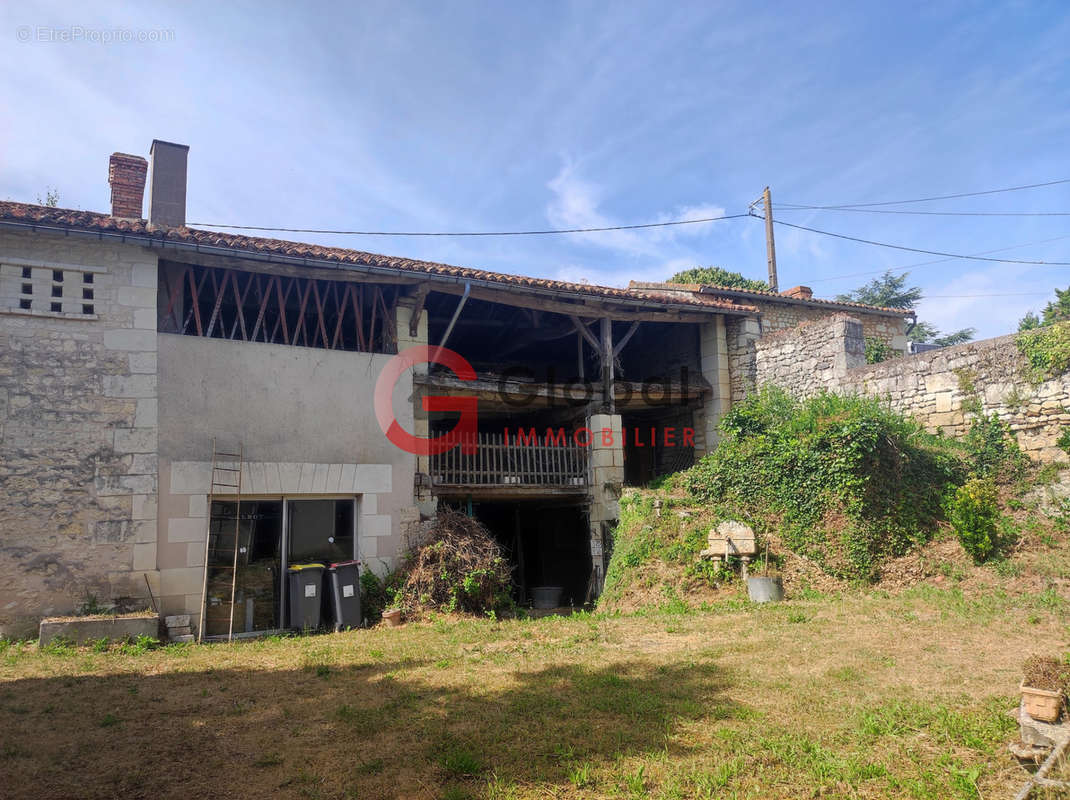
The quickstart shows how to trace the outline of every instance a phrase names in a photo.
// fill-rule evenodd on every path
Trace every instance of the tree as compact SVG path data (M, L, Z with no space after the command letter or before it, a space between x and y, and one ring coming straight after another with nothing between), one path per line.
M1070 287L1064 290L1055 289L1056 299L1047 303L1040 317L1032 311L1028 312L1019 322L1019 331L1028 330L1039 327L1070 319Z
M770 287L767 282L748 278L737 272L732 272L712 265L711 267L696 267L676 273L667 282L672 283L686 283L735 288L751 291L769 291Z
M1041 323L1040 318L1034 312L1030 311L1020 320L1018 328L1019 332L1030 330L1040 327Z
M837 302L851 302L890 308L912 308L922 297L921 287L906 287L909 272L896 277L891 271L886 271L883 275L856 289L836 297Z
M922 288L915 286L907 287L909 271L897 276L887 270L883 275L856 289L836 297L837 302L850 302L889 308L911 309L922 299L923 293ZM972 340L976 332L975 328L966 328L947 334L942 334L933 324L918 320L908 335L911 340L920 343L930 343L942 346L949 346Z

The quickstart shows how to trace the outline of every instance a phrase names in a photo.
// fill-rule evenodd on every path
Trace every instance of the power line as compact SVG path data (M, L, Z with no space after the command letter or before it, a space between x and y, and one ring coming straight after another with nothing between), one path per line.
M835 205L807 206L815 209L830 209L859 208L913 203L987 195L1038 188L1061 184L1070 183L1070 178L1046 182L989 190L919 198L904 200L863 203L839 204ZM804 205L802 204L782 204L786 205Z
M747 217L745 213L714 217L628 225L583 228L511 231L471 232L433 232L334 230L203 223L188 223L189 227L217 228L274 232L377 236L422 237L469 237L524 236L585 233L632 230L696 224Z
M934 211L843 207L831 207L777 204L776 209L780 211L820 210L825 211L882 214L950 216L992 216L1019 217L1042 216L1070 216L1070 211L1019 211L1015 212L989 211Z
M894 272L908 271L917 267L924 266L956 260L955 258L950 257L885 268L822 278L808 279L807 284L813 283L826 282L834 280ZM983 251L970 255L984 255L1053 242L1068 239L1070 235L1065 235L1052 238Z
M775 224L854 242L904 251L944 257L951 259L961 259L1000 263L1008 263L1032 265L1063 266L1070 266L1070 262L994 258L990 257L950 253L946 252L905 246L865 239L790 223L779 220L774 220Z

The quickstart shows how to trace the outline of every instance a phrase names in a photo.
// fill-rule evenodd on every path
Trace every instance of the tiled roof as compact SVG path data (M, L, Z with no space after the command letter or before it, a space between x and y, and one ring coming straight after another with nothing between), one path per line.
M851 302L798 297L766 290L755 290L713 285L661 283L630 281L629 290L650 293L661 293L663 297L673 293L700 295L710 294L724 298L742 298L746 299L775 301L840 309L853 309L899 316L912 316L915 312L911 309L883 307Z
M349 249L190 228L159 228L150 226L145 220L119 219L106 214L11 202L0 202L0 222L31 224L74 230L129 235L171 242L220 248L247 253L284 256L375 267L407 272L502 284L504 288L514 288L557 291L624 301L644 301L662 305L671 304L742 313L757 313L756 306L713 295L687 294L672 298L634 288L625 289L508 274L421 260L389 256Z

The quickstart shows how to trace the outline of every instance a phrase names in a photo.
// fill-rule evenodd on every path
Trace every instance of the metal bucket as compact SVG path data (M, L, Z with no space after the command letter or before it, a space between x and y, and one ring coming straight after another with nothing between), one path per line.
M783 585L780 577L748 577L747 582L748 593L751 601L756 603L777 602L783 600Z
M560 586L541 586L531 588L533 605L537 609L551 609L560 607L564 589Z

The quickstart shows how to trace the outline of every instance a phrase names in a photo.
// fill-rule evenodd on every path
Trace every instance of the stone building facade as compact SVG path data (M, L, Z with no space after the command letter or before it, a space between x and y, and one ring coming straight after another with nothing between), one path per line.
M568 557L589 566L589 579L571 567L571 602L583 603L598 593L623 484L631 473L641 481L691 462L716 446L719 417L758 380L755 358L763 334L839 309L811 298L694 287L640 285L619 289L521 277L347 250L195 230L185 226L186 147L154 141L149 159L114 153L109 169L113 205L111 215L0 202L0 577L0 635L26 635L43 615L71 613L86 604L139 609L155 604L163 614L199 614L208 601L212 525L225 519L277 526L261 557L260 586L250 588L239 620L249 630L284 622L283 582L297 517L302 503L335 502L335 518L314 524L352 526L352 555L380 574L391 568L441 502L460 503L505 529L496 530L507 549L539 548L537 563ZM499 461L462 466L460 483L444 479L443 460L396 446L378 417L376 384L397 353L447 342L478 367L473 391L423 363L400 374L387 403L393 423L420 439L432 438L445 419L424 406L425 397L477 396L489 404L477 435ZM547 447L521 457L502 443L492 426L567 426L592 430L591 445L566 459ZM519 383L518 393L556 400L519 406L498 381L515 351L551 377ZM234 491L211 486L212 449L243 450L241 510ZM897 346L906 322L902 312L854 307L865 329ZM560 393L570 379L588 394L580 406ZM530 528L547 507L554 537ZM648 392L644 381L655 376L674 391ZM140 218L146 173L149 177L148 219ZM252 539L237 549L251 558L259 546ZM264 617L263 596L279 609ZM808 369L827 370L816 358Z

